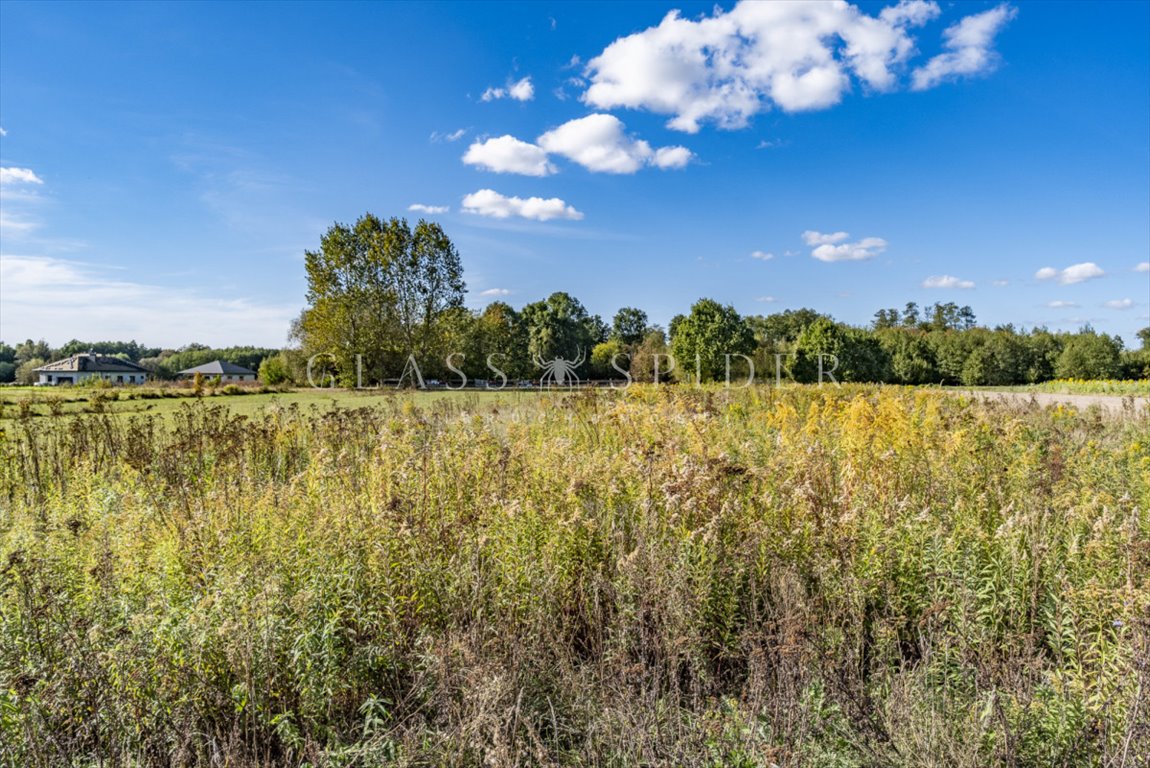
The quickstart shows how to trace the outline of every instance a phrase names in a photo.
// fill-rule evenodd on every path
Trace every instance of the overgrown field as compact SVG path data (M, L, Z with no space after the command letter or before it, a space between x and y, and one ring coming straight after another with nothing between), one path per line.
M635 386L623 394L599 391L510 402L396 400L367 410L278 408L244 417L208 400L184 405L171 420L100 413L5 419L0 476L0 752L7 765L247 766L251 765L924 766L1139 766L1150 761L1150 416L974 402L952 395L898 389L807 387L737 391Z

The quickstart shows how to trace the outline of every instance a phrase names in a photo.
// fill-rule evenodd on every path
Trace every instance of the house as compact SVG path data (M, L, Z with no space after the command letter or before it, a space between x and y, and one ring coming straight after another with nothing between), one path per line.
M198 366L180 371L177 376L184 379L194 378L197 373L206 378L217 378L222 381L235 382L249 381L253 382L257 380L257 373L247 368L225 361L217 360Z
M100 379L116 384L144 384L148 373L147 369L132 361L116 357L99 355L90 352L76 355L50 363L34 370L39 376L38 385L66 385L77 384L94 379Z

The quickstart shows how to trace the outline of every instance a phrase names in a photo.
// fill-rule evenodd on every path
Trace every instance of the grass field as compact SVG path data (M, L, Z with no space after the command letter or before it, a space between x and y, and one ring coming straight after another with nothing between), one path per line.
M143 414L6 406L0 452L0 756L6 765L911 766L1137 766L1150 758L1150 418L992 402L912 389L843 387L731 390L636 386L623 393L376 396L297 393L174 400Z
M529 390L509 389L502 391L469 390L457 392L441 390L418 392L411 390L373 389L356 390L301 388L262 392L256 389L240 388L236 395L208 390L201 399L209 403L224 405L236 415L254 416L266 410L294 406L324 410L336 408L359 408L390 405L402 400L414 398L423 405L447 398L454 403L470 406L498 402L515 402L553 393ZM10 387L0 390L0 419L13 419L22 416L43 417L98 413L118 415L141 414L171 416L195 399L190 388L118 388L114 389L70 388Z

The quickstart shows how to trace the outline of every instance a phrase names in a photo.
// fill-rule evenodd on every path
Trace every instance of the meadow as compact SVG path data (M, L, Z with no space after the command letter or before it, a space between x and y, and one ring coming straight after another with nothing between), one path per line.
M267 395L173 399L162 416L72 404L9 405L0 424L0 756L6 765L289 766L1137 766L1150 762L1150 413L1005 403L898 387L705 388L638 386L546 396L370 396L338 403Z

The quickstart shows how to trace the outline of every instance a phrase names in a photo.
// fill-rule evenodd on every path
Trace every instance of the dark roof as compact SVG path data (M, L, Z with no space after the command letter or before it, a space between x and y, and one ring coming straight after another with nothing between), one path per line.
M76 355L50 363L34 370L38 372L82 372L105 373L148 373L147 369L131 361L115 357L87 353Z
M217 360L198 366L180 371L179 375L193 375L197 373L204 375L257 375L254 371L246 368L226 361Z

